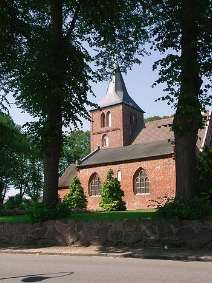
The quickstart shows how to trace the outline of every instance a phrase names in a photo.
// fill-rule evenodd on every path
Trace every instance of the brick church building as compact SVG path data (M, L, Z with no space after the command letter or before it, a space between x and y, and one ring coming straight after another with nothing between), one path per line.
M113 73L106 94L98 104L99 108L91 110L91 153L82 160L77 165L71 164L66 170L59 180L59 195L61 198L68 192L68 188L73 177L77 175L80 179L83 188L88 200L88 209L96 210L99 206L101 184L105 181L108 170L113 169L114 174L118 179L124 192L124 199L128 209L136 209L149 208L154 203L151 201L158 200L164 196L175 197L175 178L174 141L174 136L171 129L173 117L153 121L144 123L144 112L128 94L123 78L118 67ZM212 146L212 117L211 111L207 113L207 123L204 129L199 130L197 145L197 150L202 150L205 145Z

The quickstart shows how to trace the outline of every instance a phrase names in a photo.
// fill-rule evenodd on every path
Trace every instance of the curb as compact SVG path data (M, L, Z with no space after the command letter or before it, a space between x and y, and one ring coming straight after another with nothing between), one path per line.
M44 255L65 256L92 256L96 257L103 256L101 257L122 258L131 258L142 259L161 260L165 260L186 261L191 261L208 262L212 262L212 256L205 256L185 255L161 255L163 254L144 255L133 253L71 253L55 252L35 251L23 251L19 250L15 251L11 250L0 250L0 254L9 254L40 255Z

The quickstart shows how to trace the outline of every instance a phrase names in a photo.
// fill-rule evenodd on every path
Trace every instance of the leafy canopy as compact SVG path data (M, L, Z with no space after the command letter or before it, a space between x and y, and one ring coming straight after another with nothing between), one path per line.
M90 153L90 133L89 131L75 130L64 136L63 149L62 158L61 156L60 163L60 171L62 174L65 170L70 164L80 160Z

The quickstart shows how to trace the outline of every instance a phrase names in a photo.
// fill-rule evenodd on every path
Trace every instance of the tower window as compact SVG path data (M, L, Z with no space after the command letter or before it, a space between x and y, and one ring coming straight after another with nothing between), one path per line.
M111 127L111 113L109 110L106 115L106 125L107 127Z
M109 143L109 140L107 135L103 135L102 138L102 147L108 147Z
M96 196L100 195L100 186L101 184L100 179L97 173L95 173L90 177L89 184L89 195L92 196Z
M134 178L134 193L137 194L144 194L149 193L149 179L146 173L143 169L140 169L135 173Z
M101 115L101 126L102 128L105 127L105 114L103 112Z

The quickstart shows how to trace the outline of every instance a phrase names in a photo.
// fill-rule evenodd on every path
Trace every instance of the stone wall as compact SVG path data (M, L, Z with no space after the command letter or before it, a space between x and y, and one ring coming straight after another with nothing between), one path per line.
M68 220L58 220L56 221L50 221L39 224L22 224L0 223L0 245L12 246L33 245L31 246L50 245L72 245L87 246L91 245L108 246L123 246L146 247L162 247L166 246L170 247L199 248L207 248L208 250L212 250L212 221L176 221L154 220L126 220L109 222L105 221L99 222L92 221L88 222Z

